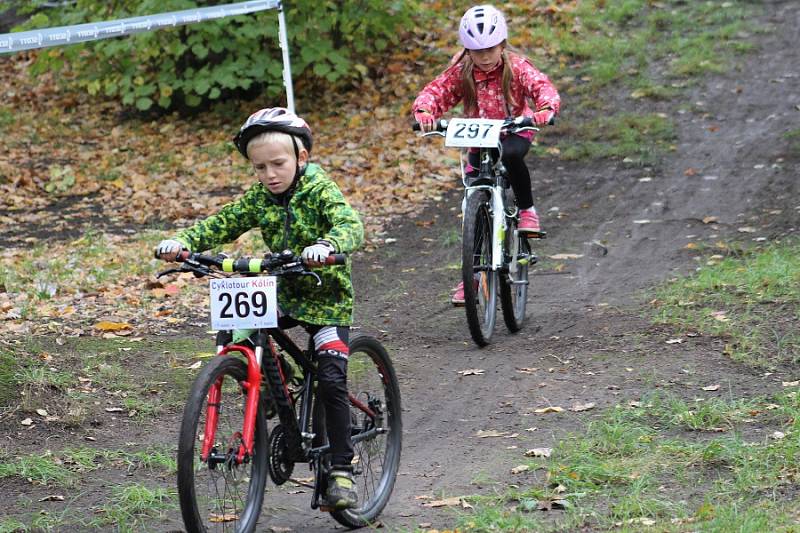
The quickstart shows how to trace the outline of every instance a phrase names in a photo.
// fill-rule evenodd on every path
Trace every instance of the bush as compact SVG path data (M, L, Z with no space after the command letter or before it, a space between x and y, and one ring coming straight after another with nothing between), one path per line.
M119 99L125 105L144 111L195 108L213 101L258 93L273 97L283 93L282 62L278 39L278 12L272 10L125 37L50 49L39 54L33 68L33 76L46 71L71 71L69 76L60 76L93 94ZM312 88L351 82L367 74L365 59L398 40L398 31L411 17L416 1L354 0L295 0L285 3L293 77L306 80ZM34 14L22 29L50 27L139 16L230 3L226 1L200 0L77 0L46 10L43 2L21 2L19 10Z

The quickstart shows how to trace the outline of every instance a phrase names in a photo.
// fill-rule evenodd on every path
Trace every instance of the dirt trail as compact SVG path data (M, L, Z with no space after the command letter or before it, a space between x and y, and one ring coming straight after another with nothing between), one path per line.
M570 163L531 160L537 203L550 238L535 244L543 261L530 280L529 321L521 333L510 336L500 322L493 344L480 350L470 341L463 310L450 307L447 297L458 276L459 246L452 237L460 224L455 216L461 199L454 194L388 231L396 241L357 261L354 274L358 295L357 322L387 345L396 363L404 402L404 450L398 483L381 522L389 530L452 526L452 511L423 507L417 496L453 496L491 491L494 483L543 484L536 473L513 476L509 470L522 462L525 449L551 446L569 431L577 431L603 409L657 388L688 397L700 396L702 385L719 382L722 391L735 396L775 391L786 376L780 371L768 377L726 359L721 342L701 336L680 344L666 345L670 332L653 327L643 318L640 290L696 266L687 242L712 244L720 240L774 239L794 230L798 220L798 159L787 157L783 133L798 126L800 110L800 5L791 1L768 2L768 18L759 25L770 30L755 36L760 46L731 73L710 79L681 97L681 103L692 103L692 111L678 116L677 150L654 170L614 162ZM269 486L260 531L322 532L340 528L329 516L309 510L309 493L286 494L294 488ZM100 427L105 445L114 440L174 446L179 413L158 419L159 430L130 423L124 428ZM35 501L47 491L0 480L0 494ZM82 507L101 503L119 479L97 479ZM589 412L536 415L532 410L549 405L565 407L593 401L598 406ZM676 102L643 103L641 111L675 113ZM559 253L583 254L560 270L546 257ZM477 431L491 429L518 435L512 438L477 438ZM173 531L182 528L176 512L158 530ZM77 437L53 434L53 440L34 444L39 449ZM464 369L483 369L483 375L459 375ZM154 482L172 489L175 480L160 478ZM562 120L570 120L568 100ZM756 229L754 233L739 232L744 227Z
M640 317L639 291L676 273L688 273L697 265L686 245L690 242L712 244L721 240L773 239L793 230L797 220L798 161L786 158L783 134L798 123L800 96L800 6L791 2L772 2L762 26L775 29L758 36L759 48L729 74L708 80L681 99L692 104L692 111L678 116L678 149L657 169L631 168L620 163L567 164L531 160L539 205L549 237L537 249L542 256L564 253L584 254L558 273L549 260L533 275L529 303L531 320L520 334L510 336L500 324L493 345L481 350L470 342L462 310L449 307L447 294L457 279L458 245L442 246L458 225L453 208L460 202L453 196L389 232L397 241L378 250L356 269L356 287L362 287L358 317L391 348L402 383L405 434L402 467L393 498L382 519L388 529L452 526L451 511L423 507L416 496L454 496L491 490L491 481L543 483L541 478L510 475L510 469L523 461L522 453L529 448L551 446L558 437L578 429L602 409L659 387L687 397L696 397L702 386L713 381L734 396L780 389L781 372L764 379L761 373L731 362L722 353L722 343L700 337L679 345L665 345L669 332L656 330ZM307 513L307 495L278 498L281 504L297 509L278 512L267 524L302 531L330 531L333 521ZM598 409L584 413L534 415L531 410L549 405L569 407L576 403L597 402ZM515 438L476 438L477 431L492 429L519 435ZM666 102L646 111L674 113L675 102ZM484 375L460 376L458 370L483 369ZM518 368L538 368L533 374L518 372ZM755 228L755 233L739 232L739 228Z

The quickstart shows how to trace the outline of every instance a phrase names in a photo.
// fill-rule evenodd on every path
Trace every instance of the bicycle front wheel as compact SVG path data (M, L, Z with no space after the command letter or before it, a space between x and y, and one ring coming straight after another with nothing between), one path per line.
M246 364L241 360L231 356L220 356L211 360L202 370L192 386L182 419L177 459L179 500L184 523L189 532L250 532L255 529L263 501L267 471L267 439L266 424L261 406L257 412L254 439L254 453L243 462L235 460L242 440L246 391L243 385L247 376ZM216 413L215 435L212 448L206 458L200 457L209 414L213 422ZM216 383L221 385L219 399L212 404L209 400L209 393Z
M530 263L532 259L531 249L526 235L516 235L516 220L509 225L504 246L507 260L507 264L501 277L500 290L500 299L505 323L510 332L515 333L521 329L525 318L529 279L528 276Z
M392 492L398 471L402 444L402 428L400 390L392 363L384 347L375 338L359 335L351 340L347 376L349 393L351 400L352 436L355 454L353 461L354 475L359 498L359 506L354 509L330 512L336 521L350 528L364 527L374 522L387 503Z
M492 268L492 218L489 208L489 195L482 191L474 191L467 199L463 222L462 253L462 280L464 284L465 308L469 331L475 343L482 347L489 344L495 326L497 306L497 273Z

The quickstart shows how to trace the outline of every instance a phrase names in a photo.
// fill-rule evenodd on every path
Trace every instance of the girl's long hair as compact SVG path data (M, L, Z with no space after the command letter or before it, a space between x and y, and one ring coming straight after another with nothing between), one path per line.
M455 63L463 63L461 75L463 98L463 102L465 114L469 115L478 113L477 93L474 79L473 77L474 63L467 49L464 49ZM503 47L502 58L503 63L502 86L503 95L508 109L512 109L517 105L511 93L511 86L513 77L513 73L510 61L510 54L520 55L516 50L506 45L505 41L502 42Z

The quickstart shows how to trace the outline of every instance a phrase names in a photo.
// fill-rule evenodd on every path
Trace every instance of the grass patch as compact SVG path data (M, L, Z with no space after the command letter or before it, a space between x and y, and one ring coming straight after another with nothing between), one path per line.
M789 141L789 154L800 158L800 128L789 131L783 137Z
M742 253L740 257L728 257L710 261L694 275L664 285L655 292L653 320L683 329L722 337L728 340L725 350L733 359L757 366L769 366L782 363L797 363L800 359L800 336L797 332L796 323L800 313L800 242L784 242Z
M645 115L623 114L594 120L580 127L584 131L579 140L562 149L562 157L567 160L609 158L621 158L633 164L645 165L654 163L658 157L667 151L676 137L672 121L664 116L656 114Z
M88 522L88 526L101 528L113 526L115 531L126 532L142 531L144 526L148 521L161 517L165 511L177 508L176 496L175 492L163 489L153 489L140 485L130 485L123 487L116 487L112 492L111 502L96 511L97 517Z
M44 455L40 454L18 457L5 457L0 463L0 478L18 477L36 484L47 485L54 484L64 486L72 486L77 479L74 472L62 465L57 463L51 453L47 451Z
M701 423L686 420L685 413L698 412L698 406L675 397L654 395L643 400L639 409L617 406L588 424L587 429L558 443L549 459L532 460L529 464L537 479L529 486L511 488L499 494L469 498L475 506L474 512L460 517L457 526L466 531L555 531L588 530L639 531L650 525L667 532L692 531L737 532L792 531L797 525L800 503L796 498L796 484L800 471L800 396L795 389L772 398L713 400ZM566 510L543 513L537 508L555 501Z
M645 0L589 0L575 3L574 7L547 14L554 19L536 27L534 40L524 48L533 52L534 61L550 74L564 93L580 96L578 103L569 109L575 115L589 110L602 111L608 100L607 91L623 90L631 99L630 104L620 109L638 108L644 100L666 100L679 97L684 88L707 74L730 70L733 57L753 49L749 41L755 7L743 1L686 2L679 0L656 2ZM592 123L567 133L568 142L558 143L562 156L568 159L629 158L647 164L653 161L660 144L675 137L671 132L664 132L662 127L635 128L636 132L625 132L635 114ZM652 122L652 117L645 115L636 120ZM665 117L658 122L672 122Z

